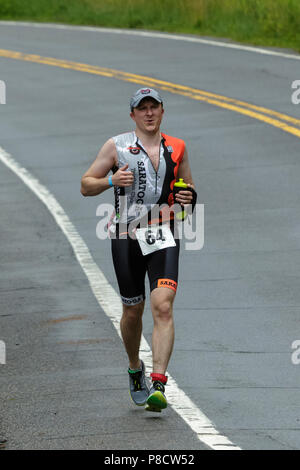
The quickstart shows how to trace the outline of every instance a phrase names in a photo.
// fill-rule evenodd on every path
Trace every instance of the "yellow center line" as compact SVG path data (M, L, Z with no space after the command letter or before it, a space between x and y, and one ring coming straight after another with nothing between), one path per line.
M203 101L210 104L242 114L266 123L296 136L300 139L300 120L279 112L236 99L194 88L146 76L135 74L113 69L49 57L45 57L33 54L27 54L15 51L0 49L0 57L2 57L48 65L108 77L135 83L145 86L155 87L159 89L191 98L191 99Z

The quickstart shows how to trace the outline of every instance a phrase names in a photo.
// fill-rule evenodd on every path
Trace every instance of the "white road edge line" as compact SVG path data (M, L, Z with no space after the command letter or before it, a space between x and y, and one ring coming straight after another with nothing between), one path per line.
M259 54L285 58L295 60L300 60L300 55L287 53L259 47L248 46L237 43L225 42L218 40L212 40L199 37L188 36L169 33L163 33L151 31L142 31L113 28L109 28L86 26L80 26L50 23L21 22L9 21L0 21L0 25L7 25L27 27L41 28L82 31L87 31L101 33L105 33L136 36L149 38L166 39L178 41L182 41L202 44L212 46L252 52Z
M89 250L86 244L79 234L62 207L46 187L39 182L27 169L23 167L9 154L4 149L0 147L0 160L4 164L20 178L45 205L65 235L72 247L75 255L89 282L91 288L100 306L113 324L121 339L120 326L119 328L122 308L119 296L108 282L103 273L93 259ZM219 433L212 422L207 417L178 386L173 377L168 374L168 396L171 406L178 414L191 428L197 435L199 440L207 446L215 450L242 450L238 446L234 444L225 436ZM152 360L151 349L144 337L142 335L141 350L141 357L150 370L152 366Z

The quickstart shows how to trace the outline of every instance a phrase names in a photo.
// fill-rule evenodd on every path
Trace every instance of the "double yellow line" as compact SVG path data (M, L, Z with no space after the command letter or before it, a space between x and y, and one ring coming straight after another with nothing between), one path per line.
M300 120L287 115L267 108L217 94L190 87L145 76L108 68L96 66L70 61L19 52L15 51L0 49L0 57L8 58L36 63L68 69L113 78L146 86L153 87L176 94L185 96L192 99L202 101L210 104L216 106L233 111L264 122L300 138Z

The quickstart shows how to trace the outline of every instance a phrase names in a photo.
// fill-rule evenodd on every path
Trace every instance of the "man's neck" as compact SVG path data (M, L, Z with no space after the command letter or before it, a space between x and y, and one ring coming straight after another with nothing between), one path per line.
M160 130L154 133L145 133L141 131L138 129L136 129L135 132L136 135L141 141L145 146L152 146L159 145L161 141L162 137Z

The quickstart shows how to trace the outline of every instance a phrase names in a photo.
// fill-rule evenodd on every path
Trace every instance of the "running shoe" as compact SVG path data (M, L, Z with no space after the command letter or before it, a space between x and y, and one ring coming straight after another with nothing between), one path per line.
M167 400L164 393L165 391L165 386L159 381L154 381L149 393L145 409L146 411L159 412L167 407Z
M129 377L129 383L130 395L133 402L138 406L143 406L146 402L149 395L149 389L146 382L145 373L145 365L141 359L141 369L132 371L131 369L128 369Z

